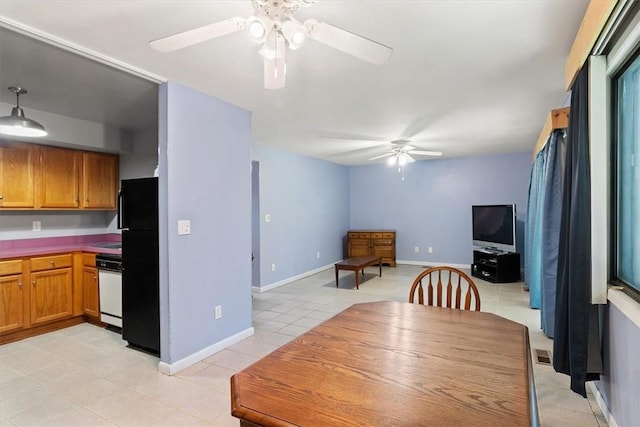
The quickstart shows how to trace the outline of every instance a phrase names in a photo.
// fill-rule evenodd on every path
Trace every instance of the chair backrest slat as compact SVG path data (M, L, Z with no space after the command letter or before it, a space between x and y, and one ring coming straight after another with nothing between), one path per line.
M432 306L434 305L434 286L433 281L437 280L435 286L435 290L437 294L435 297L437 306L451 308L462 309L462 293L466 283L466 290L464 300L464 310L471 310L480 311L480 298L478 290L474 282L467 274L460 270L453 267L441 266L426 269L419 274L414 281L411 288L409 298L410 303L414 303L414 296L417 291L418 297L418 304L424 304L423 280L427 280L427 304ZM446 300L443 305L443 294L444 288L442 280L442 273L448 274L446 281ZM453 301L453 290L455 282L455 305ZM474 308L472 308L472 300L474 300ZM456 282L454 275L458 277ZM433 278L437 275L437 279Z

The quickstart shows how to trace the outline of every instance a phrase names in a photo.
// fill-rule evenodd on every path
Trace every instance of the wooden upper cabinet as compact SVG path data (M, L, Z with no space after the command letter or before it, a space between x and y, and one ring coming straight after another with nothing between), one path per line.
M33 144L9 142L0 145L0 208L21 210L36 209L66 210L71 209L116 210L119 155L83 151Z
M83 177L82 206L86 208L95 209L115 209L118 177L118 156L110 154L97 153L93 152L83 152Z
M40 149L40 174L37 188L39 191L39 207L44 208L77 208L80 206L79 191L80 163L81 159L78 151L66 149L42 146Z
M7 145L0 145L0 207L5 208L34 208L34 203L35 163L33 146L28 144L11 143Z

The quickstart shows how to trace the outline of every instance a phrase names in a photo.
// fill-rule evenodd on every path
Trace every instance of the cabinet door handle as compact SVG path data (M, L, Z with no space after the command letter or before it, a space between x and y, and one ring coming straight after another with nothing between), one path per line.
M22 283L20 280L18 283L19 288L20 287L22 287Z
M34 285L36 285L36 280L32 280L32 285L36 286Z
M95 280L97 280L97 276L94 275L93 278Z
M90 202L90 201L87 197L86 202Z
M3 198L3 195L0 195L0 200L4 199Z
M52 267L53 266L55 266L55 262L53 259L51 262Z

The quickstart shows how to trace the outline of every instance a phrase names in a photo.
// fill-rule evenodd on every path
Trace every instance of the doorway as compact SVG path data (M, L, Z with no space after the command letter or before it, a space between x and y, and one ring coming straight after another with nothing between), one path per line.
M252 287L260 287L260 215L259 180L259 161L251 161L251 176L252 198Z

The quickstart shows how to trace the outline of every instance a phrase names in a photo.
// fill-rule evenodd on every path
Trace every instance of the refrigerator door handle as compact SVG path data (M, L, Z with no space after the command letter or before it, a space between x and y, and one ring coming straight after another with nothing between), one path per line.
M128 230L128 228L125 222L123 207L123 192L121 188L118 194L117 205L117 228L121 230Z

